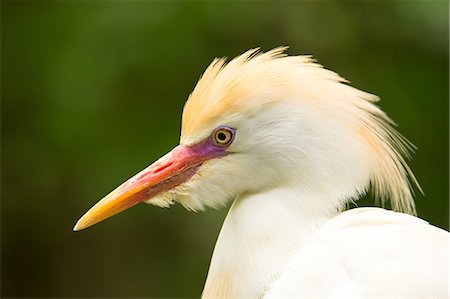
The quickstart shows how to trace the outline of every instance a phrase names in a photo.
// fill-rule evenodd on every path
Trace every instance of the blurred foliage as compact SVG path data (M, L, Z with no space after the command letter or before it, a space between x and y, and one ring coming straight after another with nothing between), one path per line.
M85 210L117 185L175 146L179 135L182 106L203 70L215 56L233 57L250 48L261 46L264 51L280 45L290 45L289 54L313 54L320 63L348 78L354 86L381 96L381 106L400 126L400 131L418 146L418 150L411 165L423 187L426 196L417 195L418 215L441 227L448 226L448 1L443 1L241 1L2 1L1 32L2 163L1 216L1 297L198 297L202 289L214 243L226 212L189 213L177 205L168 210L141 205L81 233L72 233L72 226ZM372 204L372 200L364 199L359 205Z

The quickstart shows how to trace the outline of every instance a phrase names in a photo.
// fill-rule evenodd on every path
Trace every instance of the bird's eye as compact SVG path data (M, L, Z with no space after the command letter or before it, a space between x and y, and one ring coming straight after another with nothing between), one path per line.
M226 127L219 127L214 130L212 137L213 142L216 146L220 146L222 147L227 146L231 144L234 138L234 131L232 128Z

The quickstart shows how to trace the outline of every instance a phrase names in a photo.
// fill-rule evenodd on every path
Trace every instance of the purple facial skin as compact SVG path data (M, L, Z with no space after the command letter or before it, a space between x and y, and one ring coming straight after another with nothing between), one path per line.
M226 126L222 126L215 129L211 135L199 143L191 146L187 146L181 144L176 147L170 152L118 188L121 192L128 192L129 188L138 185L147 186L135 194L133 196L136 203L153 197L159 194L169 190L189 180L198 170L202 164L206 161L227 155L226 149L234 141L235 129ZM229 132L230 139L225 145L216 143L213 136L220 130L225 130Z
M220 126L215 129L210 136L201 142L197 144L187 147L198 155L201 156L206 156L210 159L219 157L223 156L227 154L226 150L230 144L234 141L235 133L235 129L227 126ZM224 131L224 130L230 133L231 139L225 144L219 144L214 140L215 136L218 131Z

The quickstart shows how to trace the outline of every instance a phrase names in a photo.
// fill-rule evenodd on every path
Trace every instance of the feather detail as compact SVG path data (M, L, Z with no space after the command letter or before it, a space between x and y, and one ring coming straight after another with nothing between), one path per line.
M370 180L370 189L383 206L389 201L393 210L415 214L412 185L422 191L406 161L415 147L393 128L394 123L375 103L379 100L377 96L361 91L346 84L348 81L317 63L309 56L288 56L284 53L287 47L279 47L262 54L258 49L252 49L227 63L225 58L215 59L206 70L186 103L183 114L181 143L194 143L206 137L215 123L225 114L230 115L257 110L259 106L294 98L299 101L308 101L319 107L327 116L338 119L356 132L366 146L371 161Z

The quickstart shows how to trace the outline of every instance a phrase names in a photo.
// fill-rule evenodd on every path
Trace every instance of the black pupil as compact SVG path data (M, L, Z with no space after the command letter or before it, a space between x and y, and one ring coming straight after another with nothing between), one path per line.
M222 141L226 140L227 138L226 134L222 132L219 132L217 136L218 139Z

